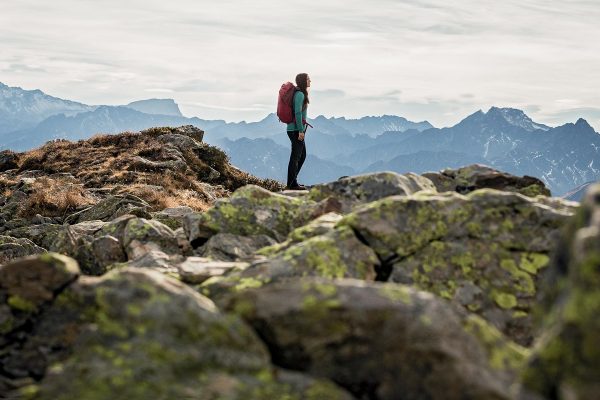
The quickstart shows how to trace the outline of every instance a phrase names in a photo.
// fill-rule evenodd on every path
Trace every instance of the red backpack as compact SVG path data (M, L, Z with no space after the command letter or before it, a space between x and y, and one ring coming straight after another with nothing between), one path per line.
M290 123L295 122L295 117L293 109L293 101L295 92L298 90L292 82L287 82L281 85L279 92L277 108L277 115L280 121L284 123Z

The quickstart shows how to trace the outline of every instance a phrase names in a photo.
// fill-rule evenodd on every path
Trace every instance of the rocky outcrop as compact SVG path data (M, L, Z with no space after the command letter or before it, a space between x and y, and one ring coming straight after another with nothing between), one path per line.
M67 257L52 253L42 255L29 257L0 267L0 331L2 335L0 339L0 396L7 398L20 398L13 391L34 381L44 375L50 353L62 347L62 337L57 337L53 341L35 337L32 333L32 326L36 325L41 315L52 305L56 298L80 273L75 261ZM49 330L43 333L52 334Z
M596 398L600 389L598 378L600 374L600 351L597 344L600 333L598 318L600 311L600 185L593 185L587 193L583 201L581 209L565 231L557 254L553 261L543 290L544 294L543 301L539 314L543 316L542 323L543 330L536 342L528 367L523 375L524 387L546 398L561 399L589 399Z
M271 366L266 348L251 329L238 319L221 314L212 302L180 283L157 272L143 269L126 269L112 272L100 278L90 278L73 281L77 276L77 267L73 261L60 256L49 255L2 267L3 321L9 315L13 315L12 325L2 324L5 334L1 354L2 393L11 396L39 399L104 398L115 396L131 399L164 398L219 398L246 399L285 398L294 395L304 398L349 399L348 395L331 383L284 371L280 374ZM28 335L17 335L21 326L16 317L28 316ZM16 314L6 314L6 307Z
M431 193L409 197L390 197L371 204L345 217L338 225L351 227L378 255L388 269L390 281L411 284L457 303L480 315L522 345L530 344L533 334L530 312L535 301L542 270L548 265L550 253L562 227L572 214L574 203L563 203L564 208L554 209L519 194L486 189L473 192L466 196L450 192L439 194ZM572 211L565 210L568 205Z
M489 354L472 332L474 324L480 329L485 326L485 322L472 323L464 314L454 311L450 305L432 295L396 284L377 284L348 280L304 280L271 284L255 289L249 289L234 295L225 302L224 308L240 314L254 327L267 344L277 365L308 372L312 375L331 379L353 393L357 398L374 399L511 399L508 387L502 383L508 373L522 362L526 353L517 346L506 347L496 346L493 350L496 354ZM492 327L484 327L490 332L494 331Z
M436 172L424 173L423 176L430 179L440 192L453 191L464 194L471 192L478 189L487 188L520 193L527 196L534 197L539 195L550 196L550 192L542 181L534 177L527 176L519 177L493 169L483 165L476 164L457 169L447 169L440 172Z
M301 192L271 192L281 186L253 179L229 164L225 154L200 142L194 130L166 128L137 133L92 138L76 145L63 141L16 157L17 168L0 173L0 258L0 318L0 396L38 399L107 398L347 399L489 399L586 398L597 389L593 379L599 357L594 350L597 280L594 275L598 194L591 195L563 238L562 253L552 255L561 232L580 205L551 197L539 183L478 166L424 176L381 173L345 178ZM546 323L533 325L533 308L542 302ZM44 254L14 261L14 257L38 252ZM45 250L72 256L75 261ZM134 163L143 158L146 168Z

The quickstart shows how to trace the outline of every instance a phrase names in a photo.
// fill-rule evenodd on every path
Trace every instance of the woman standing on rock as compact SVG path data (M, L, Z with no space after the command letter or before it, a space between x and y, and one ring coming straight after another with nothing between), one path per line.
M293 97L292 107L295 116L295 120L287 125L287 133L291 143L291 153L288 167L287 184L287 189L294 190L305 190L307 188L297 182L297 177L306 157L305 134L308 124L306 123L307 107L309 103L308 88L310 88L311 82L310 77L305 73L300 73L295 78L297 89Z

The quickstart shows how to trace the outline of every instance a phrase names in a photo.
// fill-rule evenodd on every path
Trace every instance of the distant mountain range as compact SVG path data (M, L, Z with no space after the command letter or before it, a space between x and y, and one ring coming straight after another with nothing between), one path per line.
M303 182L309 184L331 180L343 175L382 170L419 173L475 163L486 164L515 174L536 176L543 180L556 195L565 194L580 186L600 179L600 136L584 119L557 127L551 127L534 121L519 109L492 107L488 112L477 111L454 126L438 129L426 121L416 123L394 115L373 116L351 119L319 116L308 121L316 128L309 130L306 138L308 157L300 177ZM224 148L235 165L258 176L285 180L289 150L289 140L275 114L270 114L260 121L229 123L222 120L207 120L184 117L173 99L154 99L137 101L123 106L91 106L50 96L40 91L9 87L0 83L0 149L27 150L59 137L74 140L87 138L97 133L112 133L141 130L154 126L174 126L190 124L205 130L205 141Z
M94 107L76 102L61 99L47 95L39 90L24 90L20 88L9 87L0 82L0 133L32 128L45 119L51 116L59 114L74 115L81 112L94 110Z

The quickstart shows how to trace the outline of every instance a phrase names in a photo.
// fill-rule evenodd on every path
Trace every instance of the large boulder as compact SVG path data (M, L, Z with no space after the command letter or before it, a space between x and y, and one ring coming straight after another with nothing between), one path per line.
M544 317L542 321L543 331L535 344L533 353L523 377L525 388L548 398L561 400L598 398L600 391L600 349L598 342L600 335L600 247L600 185L593 185L587 192L582 203L582 208L566 229L558 249L557 255L553 260L543 291L544 295L540 312Z
M440 172L428 172L421 175L430 179L440 192L449 191L454 191L465 194L478 189L487 188L520 193L521 194L534 197L539 195L550 196L550 191L540 179L529 176L518 177L504 172L499 171L484 165L476 164L457 169L447 169Z
M464 196L457 193L425 194L408 197L396 196L372 203L345 217L338 225L351 227L383 260L383 274L389 273L391 281L414 285L448 299L482 316L514 340L523 345L530 344L534 334L530 311L535 302L541 275L547 265L560 229L572 214L573 208L552 208L520 194L483 189Z
M212 208L201 214L189 214L185 217L183 226L190 241L196 247L202 244L216 233L227 233L246 236L264 234L278 241L283 241L291 230L305 222L309 218L303 213L299 213L306 205L304 201L279 194L274 193L255 185L247 185L235 191L229 199L219 199Z
M331 197L337 199L342 205L341 210L344 214L350 212L355 206L368 203L383 198L395 195L410 195L423 190L435 191L435 187L429 179L412 173L408 173L403 175L393 172L380 172L343 178L330 183L313 186L310 191L309 198L315 201L321 201Z
M262 399L306 397L311 393L321 394L326 399L348 399L347 395L330 383L284 373L282 378L271 368L268 352L252 330L237 318L221 314L212 302L196 293L183 284L157 272L143 269L122 269L98 278L83 278L71 284L56 297L53 303L29 326L28 334L9 344L11 350L2 353L3 366L13 367L10 373L30 383L23 387L13 386L10 394L20 398L41 399L93 399L116 398L130 399L167 398L193 398Z
M379 268L379 260L375 252L360 241L348 227L343 227L325 234L312 237L306 240L281 249L270 255L268 259L255 262L249 267L237 272L221 277L213 277L202 284L202 292L213 298L225 295L230 291L238 291L250 287L258 287L266 283L277 281L310 276L328 278L354 278L372 281L376 279Z
M45 252L46 250L36 245L30 240L22 238L16 238L8 236L0 235L0 266L18 258Z
M222 307L242 316L267 343L274 363L282 367L307 372L314 376L328 378L346 388L358 398L379 400L444 399L512 399L508 386L526 354L523 349L502 338L501 334L478 317L455 310L452 306L430 294L418 291L403 285L374 283L352 280L336 280L304 279L267 284L259 288L243 290L221 300Z

